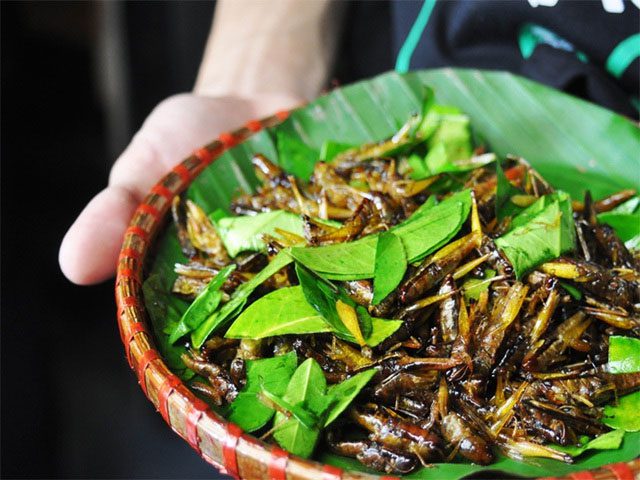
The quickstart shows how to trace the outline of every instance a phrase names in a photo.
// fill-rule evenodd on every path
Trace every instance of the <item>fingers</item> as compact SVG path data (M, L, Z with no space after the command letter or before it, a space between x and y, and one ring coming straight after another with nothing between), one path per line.
M137 196L125 189L111 186L101 192L90 201L71 227L63 239L59 253L59 261L61 269L67 278L78 285L89 285L105 281L114 275L117 259L124 233L133 214L140 201Z
M113 166L108 183L126 188L141 199L156 182L174 166L196 149L211 140L212 136L216 134L220 116L226 114L230 106L217 99L200 99L192 95L176 95L162 102L153 110L127 148Z
M290 108L300 103L298 98L288 95L263 95L250 100L235 97L209 98L188 94L172 96L159 104L149 116L130 144L113 166L109 181L110 186L95 197L86 207L65 236L59 252L59 260L62 271L68 279L77 284L88 285L106 280L114 274L119 250L125 230L136 207L159 179L194 150L209 142L221 133L241 126L249 120L266 116L280 109Z

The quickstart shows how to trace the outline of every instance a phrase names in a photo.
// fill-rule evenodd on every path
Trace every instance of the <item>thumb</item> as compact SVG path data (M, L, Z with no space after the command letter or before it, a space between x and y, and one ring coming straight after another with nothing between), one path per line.
M85 208L70 228L63 240L59 252L59 263L62 271L69 280L79 285L91 285L107 280L113 276L116 268L116 260L121 246L123 235L139 201L130 191L122 187L110 186L94 197Z

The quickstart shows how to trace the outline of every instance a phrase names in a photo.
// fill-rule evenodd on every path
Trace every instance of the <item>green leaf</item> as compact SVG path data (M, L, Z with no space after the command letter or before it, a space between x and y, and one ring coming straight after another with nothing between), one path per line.
M399 225L390 231L400 238L404 246L408 263L413 263L418 261L447 244L461 228L466 218L463 205L460 203L447 205L447 208L439 208L444 202L430 210L419 218Z
M504 235L495 240L495 244L506 256L514 268L517 278L521 278L527 271L544 262L558 257L562 254L573 249L575 244L575 229L573 223L571 206L569 198L564 192L558 192L541 198L514 218L512 222L512 229Z
M422 110L422 119L418 129L418 136L426 140L430 139L437 131L443 122L448 118L454 118L459 116L463 116L463 111L456 106L435 104L433 101L433 89L431 92L426 94Z
M435 195L430 195L424 203L417 208L406 221L406 222L414 220L421 217L425 213L430 209L437 204L437 199Z
M215 311L219 304L223 294L219 290L214 290L206 295L206 300L200 303L201 308L197 316L193 313L190 313L188 319L193 326L188 325L184 315L180 322L175 327L171 332L169 339L170 343L174 344L184 336L193 330L209 315ZM206 292L204 290L201 294ZM194 302L198 300L197 297ZM188 311L184 313L186 315Z
M265 245L261 236L267 234L277 236L276 228L302 236L304 235L303 222L300 216L284 210L277 210L257 214L253 216L241 216L220 218L216 224L216 228L228 253L232 257L243 251L264 251Z
M239 286L232 294L230 300L219 309L208 317L191 335L192 344L197 348L201 347L207 337L217 329L223 327L232 318L240 312L248 298L255 289L270 277L276 273L281 269L293 261L287 251L281 251L266 267L247 282Z
M612 211L603 213L597 215L598 222L606 224L612 227L621 240L625 242L632 239L636 236L640 235L640 211L632 213L619 213Z
M332 395L325 395L311 398L307 401L301 402L295 405L300 405L313 415L319 420L323 419L330 406L335 402L335 397ZM319 421L317 425L322 425L324 422Z
M397 330L402 323L401 321L377 319L371 317L366 309L353 301L340 286L335 285L319 276L300 264L296 264L296 272L305 297L308 303L318 312L331 328L333 333L341 339L354 343L359 343L354 335L344 323L338 313L336 306L337 301L340 300L355 309L361 332L367 345L375 346Z
M513 196L521 193L521 191L511 184L505 175L500 162L496 162L496 176L497 180L495 205L496 217L500 220L508 216L512 216L523 210L510 201Z
M462 287L466 301L472 299L477 301L479 297L482 292L488 290L491 283L491 279L496 276L496 271L491 269L486 269L484 272L484 278L469 278L463 283Z
M619 205L610 211L614 213L627 214L631 214L639 210L640 204L640 197L636 196Z
M618 398L618 405L609 405L605 406L603 423L613 428L620 429L630 432L636 432L640 431L640 415L637 414L640 412L640 391Z
M308 303L300 285L277 290L262 297L250 305L234 322L226 333L226 338L249 338L256 339L289 334L305 334L333 332L332 328L317 311ZM377 345L397 330L403 322L396 320L387 320L376 318L371 318L371 334L365 337L367 344L372 347Z
M373 277L374 271L376 242L377 236L373 235L351 242L315 247L292 247L291 252L292 258L329 279L342 280L349 280Z
M304 408L304 402L300 402L294 405L291 404L279 396L270 392L266 389L263 388L258 398L268 406L262 398L261 400L260 395L264 396L267 401L277 405L280 409L292 414L295 419L308 429L316 429L319 424L319 418L313 413Z
M457 234L469 214L471 202L470 190L465 190L455 194L438 204L426 210L389 230L403 241L408 262L414 262L443 246ZM352 242L315 247L292 247L291 254L297 261L326 278L334 280L349 280L375 277L375 257L377 241L377 235L371 235Z
M448 243L458 232L469 215L471 204L470 190L466 189L451 196L420 214L417 218L413 217L389 230L401 239L405 247L407 262L412 263L421 259Z
M433 105L427 113L424 120L419 129L419 134L428 139L429 150L424 160L417 157L409 158L409 164L413 169L412 178L419 179L442 173L462 172L486 165L496 160L496 155L492 153L472 157L471 132L469 125L469 117L461 113L459 109L442 105Z
M364 338L367 339L372 335L373 324L373 320L368 311L366 307L354 303L354 304L351 306L355 308L357 318L360 330Z
M356 340L352 334L342 321L336 309L336 302L340 299L353 306L354 302L346 298L346 295L340 295L338 287L318 276L308 269L296 263L296 272L305 298L308 303L326 322L330 327L334 334L343 339L354 343Z
M561 219L560 236L560 254L562 254L575 249L576 241L576 237L575 224L573 218L573 210L571 202L571 199L568 194L562 191L556 191L549 196L557 201L562 215Z
M376 373L376 369L371 369L362 372L338 384L330 386L327 394L335 396L336 402L329 411L324 424L325 427L332 423L350 404Z
M640 340L636 338L614 335L609 338L608 365L608 371L612 373L633 373L640 372Z
M332 161L338 154L350 149L354 148L354 144L348 144L326 140L322 145L319 156L319 161L328 162Z
M222 295L219 290L236 267L233 263L218 272L210 281L206 288L197 296L183 315L179 323L172 333L169 339L169 343L174 343L183 336L195 329L210 315L218 308Z
M183 345L174 346L169 340L168 332L175 330L178 324L178 320L187 307L187 303L171 294L165 284L167 278L158 273L153 273L143 284L143 291L146 309L149 314L157 342L158 349L169 368L184 380L190 379L195 373L187 369L181 359L181 355L187 352Z
M257 396L262 389L266 389L276 395L283 395L292 376L297 367L297 358L295 352L290 352L284 355L270 358L255 360L246 360L246 385L229 407L228 419L239 426L244 430L249 432L257 430L266 425L273 416L274 410L262 403Z
M447 172L458 172L473 169L495 161L495 154L483 155L472 159L471 133L469 123L469 117L461 114L448 114L440 116L439 125L428 141L429 150L425 159L425 164L431 175Z
M628 159L633 158L640 147L640 136L637 127L608 111L548 89L538 84L508 74L480 72L472 70L446 70L438 72L422 72L417 75L433 87L439 102L456 105L462 108L473 121L474 130L486 138L491 150L502 156L514 152L527 159L552 185L567 191L575 198L582 198L585 189L590 189L596 198L612 193L623 188L638 188L638 178L623 178L628 171ZM599 130L614 133L619 143L611 139L598 145L597 139ZM589 119L576 128L571 120L576 115ZM508 105L519 104L518 113ZM585 157L593 160L586 166Z
M531 219L530 223L517 227L495 240L495 244L507 257L514 269L517 278L521 278L527 271L541 263L556 258L560 255L560 240L559 235L561 214L557 203L553 203L539 214Z
M273 436L280 446L292 454L307 458L311 456L318 440L320 432L319 428L311 429L307 427L294 417L286 418L282 413L278 412L274 421L275 429ZM308 404L325 396L326 388L326 380L320 367L316 361L309 358L298 367L291 378L283 398L288 402L292 404L303 402Z
M236 319L227 332L225 336L229 338L248 338L257 339L288 334L305 334L327 332L332 331L331 327L315 309L308 303L300 285L276 290L262 297L253 303Z
M407 267L407 262L402 241L393 232L383 232L378 235L376 250L374 273L374 291L372 304L377 305L392 292L401 282Z
M372 327L371 334L365 338L367 345L374 348L376 346L395 332L403 323L401 320L388 320L372 317Z
M627 249L632 250L640 250L640 233L632 238L625 242L625 245Z
M424 161L426 168L429 173L427 176L434 175L445 171L450 164L444 144L441 143L431 147L426 156Z
M280 166L287 172L302 180L308 180L313 172L314 166L318 158L318 151L310 147L303 141L299 138L290 121L287 121L276 130L277 147L280 160Z
M603 434L591 440L587 437L582 437L580 446L569 445L571 446L550 445L552 448L570 455L575 458L588 450L614 450L619 448L622 442L625 432L624 430L614 430Z
M564 191L557 191L553 193L545 195L514 217L510 226L510 230L520 227L532 222L533 219L551 205L557 202L562 215L559 232L560 238L560 249L563 253L575 247L575 230L572 213L573 213L570 197Z
M427 168L424 159L419 155L413 152L407 159L408 164L411 168L411 178L415 180L423 179L431 176L430 172Z
M223 209L219 208L218 208L209 214L209 217L216 227L217 229L218 225L217 226L218 222L222 219L226 217L228 217L228 215Z
M581 291L577 288L569 283L568 282L560 281L559 283L573 298L577 300L581 300L583 295Z
M474 133L486 140L491 150L501 157L516 153L527 159L551 184L568 192L575 198L582 198L587 187L596 199L626 188L638 188L640 183L636 177L629 175L628 162L640 148L640 134L636 125L628 119L604 109L523 78L503 72L491 72L467 69L433 69L401 75L392 72L332 92L291 113L290 120L271 131L285 129L289 135L298 135L313 151L319 151L323 143L330 138L337 142L353 144L378 141L393 135L411 113L421 110L425 96L425 86L433 86L439 103L453 105L472 119ZM250 161L253 153L258 152L277 162L278 158L271 133L263 130L221 156L196 179L188 191L189 198L198 201L208 212L218 208L227 209L231 198L239 188L248 191L257 184ZM576 125L575 118L590 119ZM606 139L602 141L602 132L606 132Z

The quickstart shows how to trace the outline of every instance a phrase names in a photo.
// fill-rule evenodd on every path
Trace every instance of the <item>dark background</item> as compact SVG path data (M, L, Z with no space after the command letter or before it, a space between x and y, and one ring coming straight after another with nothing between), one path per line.
M214 2L1 2L2 89L1 196L2 215L1 394L1 477L212 478L217 473L168 427L143 394L125 360L117 328L112 281L91 288L74 286L63 277L57 263L57 250L64 233L89 199L106 186L110 166L153 107L163 98L192 88L213 15ZM388 29L379 19L388 17L386 3L364 5L350 4L350 16L363 7L378 14L360 16L350 29L357 41L343 41L342 52L362 51L364 41L382 51L389 44ZM375 58L339 63L336 74L343 83L355 78L355 69L364 77L391 68L391 55L386 53Z
M125 360L116 323L112 281L87 289L66 282L57 265L57 249L64 233L87 201L106 185L108 171L115 156L154 105L169 94L191 89L212 17L213 3L23 3L1 3L2 51L2 288L1 473L3 477L117 477L212 478L217 473L168 427L142 393ZM104 57L100 47L120 43L127 60L119 66ZM111 79L113 95L104 84L107 68L120 78Z

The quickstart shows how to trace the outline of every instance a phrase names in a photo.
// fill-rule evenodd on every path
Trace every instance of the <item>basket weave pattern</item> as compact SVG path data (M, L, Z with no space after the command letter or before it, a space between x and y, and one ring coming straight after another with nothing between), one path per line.
M198 150L171 170L151 191L136 211L125 233L122 248L119 256L115 289L119 329L127 360L137 377L142 390L172 429L192 446L201 457L223 472L237 478L285 480L327 480L376 478L390 480L396 477L376 477L298 458L275 446L267 444L245 433L236 425L228 422L209 409L208 405L197 397L168 369L155 348L144 305L142 290L143 268L153 241L161 227L174 197L186 189L195 177L225 151L242 142L258 131L277 125L288 117L288 112L280 112L261 121L251 121L235 132L222 134L217 140ZM640 459L632 462L613 464L588 472L576 473L564 478L575 480L640 480Z

